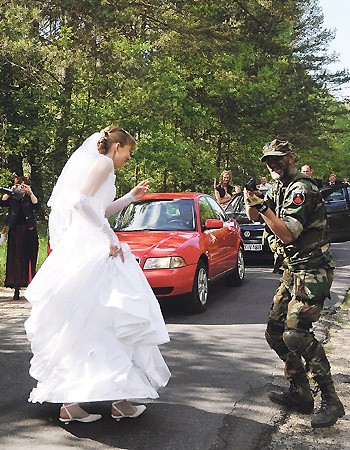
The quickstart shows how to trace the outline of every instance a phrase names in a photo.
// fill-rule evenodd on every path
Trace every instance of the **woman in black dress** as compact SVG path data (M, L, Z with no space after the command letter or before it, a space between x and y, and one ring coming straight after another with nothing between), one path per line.
M26 177L21 176L16 178L11 191L16 191L17 195L9 194L4 194L1 199L1 206L7 207L9 210L3 230L1 234L8 234L7 250L6 269L5 287L14 288L15 291L13 299L19 300L20 288L27 287L34 276L36 272L36 268L38 249L38 238L36 220L33 211L38 208L38 200L31 189L29 181Z

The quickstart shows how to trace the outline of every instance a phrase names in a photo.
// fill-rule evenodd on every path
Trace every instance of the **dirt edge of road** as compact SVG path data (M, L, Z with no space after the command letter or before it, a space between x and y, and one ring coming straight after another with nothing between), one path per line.
M263 389L251 390L245 398L235 404L232 413L225 418L224 423L219 432L217 441L209 450L295 450L350 450L350 428L349 424L350 392L349 348L350 336L350 289L341 304L336 307L325 308L324 313L315 328L316 335L323 343L331 364L333 377L338 394L344 405L346 415L337 422L333 427L317 429L312 429L310 424L312 416L289 412L268 401L268 392L273 388L279 387L284 390L287 386L285 378L280 375L272 376ZM320 393L315 398L316 409L320 403Z
M325 335L323 341L325 349L330 361L332 374L337 392L344 405L346 415L342 418L332 427L317 429L312 429L310 425L310 416L295 413L286 415L285 419L278 422L276 429L269 444L265 449L274 450L284 449L323 450L331 449L334 450L343 450L350 449L350 379L349 356L350 328L350 289L346 295L341 305L335 309L327 310L317 325ZM316 397L316 408L320 403L320 393Z

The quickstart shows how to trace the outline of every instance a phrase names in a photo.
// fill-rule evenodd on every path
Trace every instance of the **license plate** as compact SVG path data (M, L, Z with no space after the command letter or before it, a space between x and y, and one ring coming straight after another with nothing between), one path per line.
M244 249L248 251L262 251L262 244L244 244Z

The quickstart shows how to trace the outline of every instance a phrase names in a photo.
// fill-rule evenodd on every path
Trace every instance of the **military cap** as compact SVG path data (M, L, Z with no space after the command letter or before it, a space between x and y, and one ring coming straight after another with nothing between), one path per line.
M268 143L266 143L263 149L263 156L261 157L261 161L265 161L266 158L270 156L284 156L292 152L292 148L291 144L287 141L283 141L278 139L274 139L274 140Z

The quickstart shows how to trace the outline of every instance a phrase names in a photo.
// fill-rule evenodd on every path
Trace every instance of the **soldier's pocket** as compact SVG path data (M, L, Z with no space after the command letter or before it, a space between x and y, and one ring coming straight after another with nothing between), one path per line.
M299 300L294 299L289 302L288 308L288 312L286 322L287 327L292 329L303 328L308 327L312 322L316 322L320 317L323 307L323 302L314 304L310 304Z
M323 305L324 300L328 297L330 286L329 272L325 269L316 269L314 270L302 270L294 272L294 283L292 295L294 299L306 302L311 305L320 303Z

